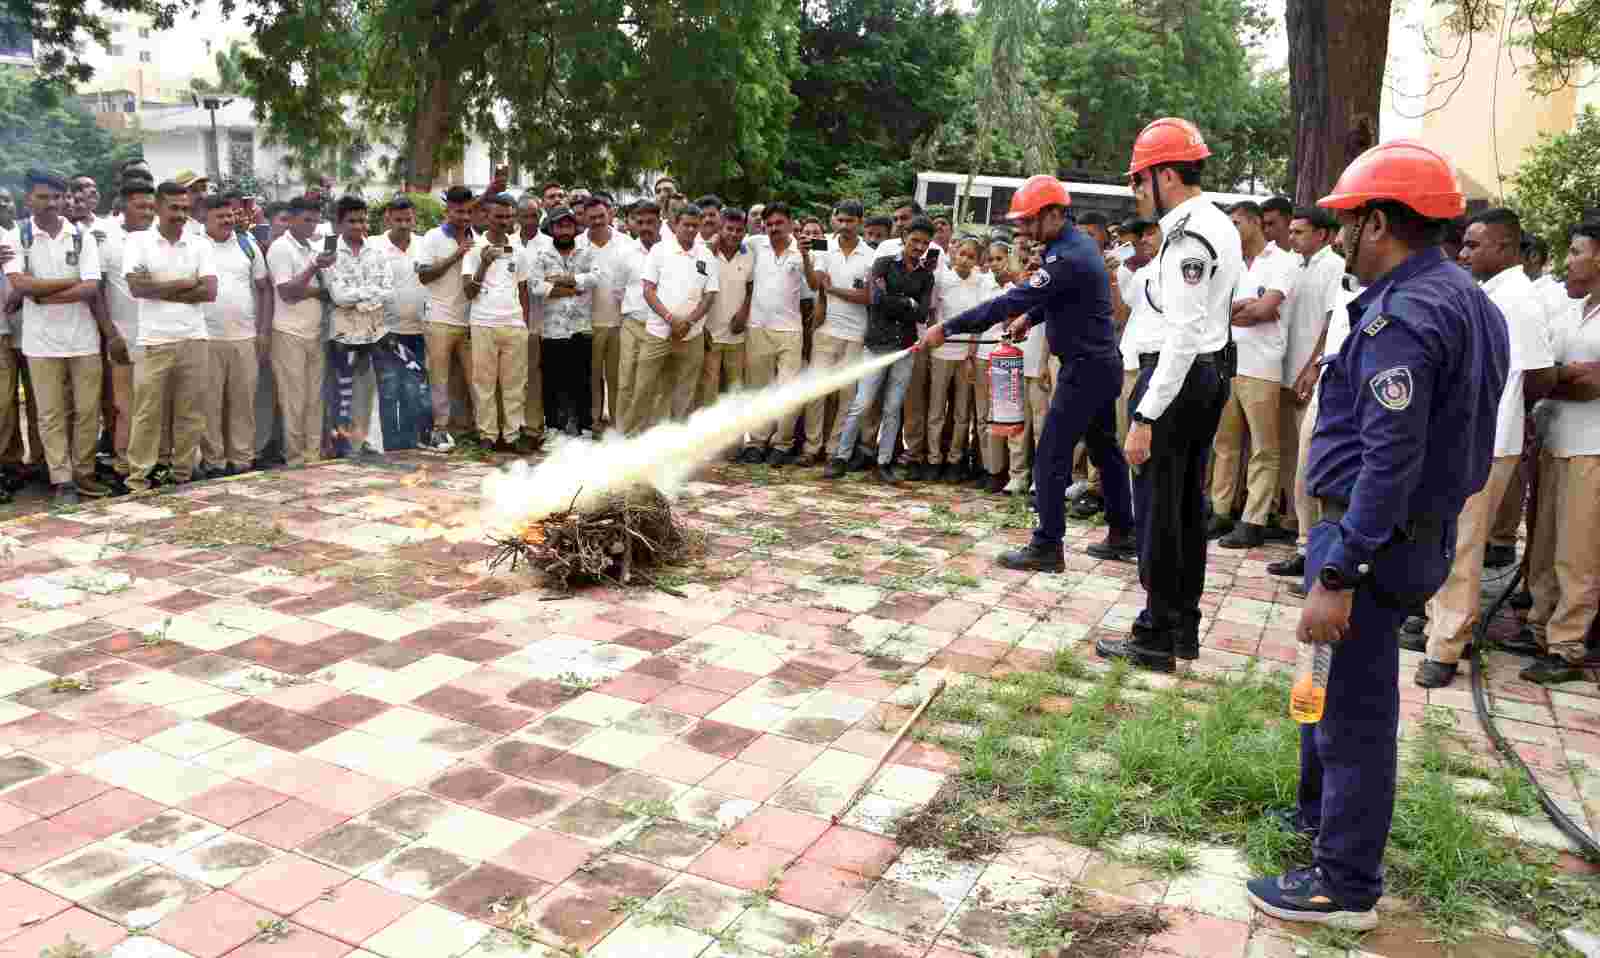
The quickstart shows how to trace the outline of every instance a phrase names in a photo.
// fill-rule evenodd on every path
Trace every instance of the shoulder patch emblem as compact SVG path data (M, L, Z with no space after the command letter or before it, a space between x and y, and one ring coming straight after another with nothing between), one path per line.
M1388 325L1388 321L1386 317L1380 315L1365 327L1363 331L1368 337L1375 336L1379 333Z
M1376 374L1370 381L1370 386L1375 397L1386 409L1397 412L1406 410L1410 405L1413 397L1413 382L1409 367L1402 366L1392 368Z
M1056 262L1059 258L1059 256L1055 254L1050 254L1043 260L1047 264Z
M1192 257L1181 260L1180 267L1183 279L1186 284L1192 286L1199 285L1204 276L1206 264L1205 260L1197 257Z
M1036 289L1045 287L1050 281L1049 273L1046 270L1040 269L1034 272L1029 280L1029 286Z

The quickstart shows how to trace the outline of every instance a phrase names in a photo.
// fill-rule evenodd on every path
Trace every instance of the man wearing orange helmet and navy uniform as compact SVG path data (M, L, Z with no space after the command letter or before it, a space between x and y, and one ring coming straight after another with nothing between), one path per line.
M1370 149L1352 162L1320 205L1337 212L1345 226L1349 269L1366 288L1348 306L1351 331L1335 355L1323 359L1318 416L1307 460L1305 487L1320 502L1322 521L1310 530L1306 561L1307 596L1298 627L1299 642L1334 643L1321 719L1302 726L1298 808L1281 816L1284 824L1314 837L1312 867L1247 883L1254 907L1277 918L1359 930L1374 928L1396 788L1399 708L1399 625L1441 586L1451 567L1458 515L1467 499L1485 485L1493 458L1498 405L1508 376L1509 338L1505 318L1469 274L1449 261L1439 245L1449 220L1463 213L1465 200L1449 160L1417 141L1397 140Z
M1129 399L1132 420L1125 442L1127 460L1136 470L1134 488L1139 527L1139 571L1148 598L1127 639L1096 641L1096 653L1158 671L1173 671L1177 658L1197 659L1207 550L1205 502L1205 469L1235 369L1230 320L1232 297L1243 267L1240 235L1231 220L1201 194L1200 179L1209 150L1192 122L1165 117L1149 124L1135 141L1129 173L1141 217L1159 220L1164 240L1156 264L1160 331L1146 343L1138 343L1140 373Z
M1019 343L1034 323L1043 322L1051 352L1062 360L1062 372L1038 441L1034 469L1039 523L1027 547L1002 554L997 561L1006 568L1058 572L1064 569L1065 496L1075 447L1082 440L1102 478L1108 533L1106 541L1088 547L1090 554L1104 559L1131 556L1136 549L1127 465L1118 446L1116 409L1122 382L1121 357L1113 325L1109 274L1097 243L1074 226L1067 209L1072 200L1065 186L1051 175L1030 177L1013 197L1008 217L1021 233L1043 245L1042 267L1027 281L928 330L921 341L924 351L939 347L948 334L975 333L1011 319L1008 334Z

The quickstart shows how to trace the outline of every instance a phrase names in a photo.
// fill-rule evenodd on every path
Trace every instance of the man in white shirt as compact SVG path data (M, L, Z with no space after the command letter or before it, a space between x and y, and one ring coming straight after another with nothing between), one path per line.
M1281 463L1280 397L1286 341L1280 312L1295 281L1298 268L1293 256L1268 242L1262 230L1261 208L1250 200L1235 205L1229 214L1239 232L1245 263L1232 307L1233 338L1237 346L1238 367L1214 442L1211 489L1213 516L1207 532L1225 549L1253 549L1264 543L1267 520L1274 510ZM1231 516L1236 495L1240 461L1247 431L1250 440L1244 515L1237 527Z
M455 445L446 426L465 433L470 427L452 421L451 387L457 366L466 374L469 385L472 366L468 316L469 302L462 284L461 263L475 242L471 228L473 194L467 187L456 185L445 192L446 221L422 236L417 262L418 279L428 291L428 306L426 322L427 366L432 403L433 423L432 447L445 452Z
M373 367L373 355L387 331L386 312L394 297L392 263L385 251L367 242L370 209L362 198L348 194L336 201L335 213L338 236L335 261L325 274L334 308L328 346L337 399L334 418L335 457L342 458L353 454L361 460L369 460L377 454L367 440L366 429L370 427L370 415L354 416L354 383L357 366Z
M1295 251L1291 233L1292 221L1296 216L1292 202L1287 196L1274 195L1261 203L1262 217L1262 229L1267 242L1276 247L1280 252L1291 253Z
M1279 413L1280 437L1280 478L1278 487L1286 502L1294 503L1300 453L1300 433L1315 377L1331 296L1345 270L1344 260L1331 248L1339 223L1325 210L1315 207L1293 211L1289 229L1289 240L1295 261L1302 265L1294 272L1294 285L1280 311L1285 338ZM1281 528L1302 535L1309 531L1309 523L1302 524L1297 510L1281 518Z
M726 207L721 211L719 235L709 244L710 255L718 270L718 291L706 324L706 353L696 403L701 408L714 405L722 391L733 392L743 388L753 266L753 257L746 240L747 213L737 207Z
M785 384L797 377L802 369L804 332L801 303L817 285L809 248L792 235L792 216L786 203L774 202L764 208L766 237L747 240L754 255L751 319L747 347L747 381L754 390ZM793 461L791 448L798 411L757 429L748 436L743 462L765 461L769 466L781 466Z
M1533 604L1527 616L1527 626L1517 643L1530 642L1540 658L1518 674L1523 680L1547 684L1582 680L1587 635L1600 607L1600 220L1587 220L1572 229L1563 284L1573 303L1552 332L1553 359L1558 365L1556 382L1538 412L1542 443L1535 529L1530 544L1529 573Z
M488 209L488 225L484 240L466 253L461 266L465 295L472 301L471 322L472 385L478 437L483 445L527 455L538 447L525 419L529 356L527 268L511 239L515 218L513 201L503 193L482 198Z
M255 397L259 369L258 342L264 332L270 330L272 300L263 251L258 249L248 234L234 229L243 207L242 197L235 193L202 201L206 233L217 272L217 295L215 301L203 305L208 337L210 381L206 397L207 427L202 438L201 478L238 474L252 469L255 452Z
M92 497L108 495L112 489L94 478L94 454L98 431L103 372L100 358L102 338L115 359L126 362L128 348L104 316L98 320L87 304L98 296L101 270L96 239L63 218L67 184L54 173L30 170L25 181L31 216L19 222L6 243L16 254L3 266L12 289L24 296L20 317L22 350L27 359L38 407L42 445L57 504L77 504L79 494Z
M203 305L216 301L219 282L210 237L191 235L184 227L190 218L191 194L171 181L157 186L157 227L131 235L125 243L123 267L131 293L140 300L139 347L134 373L134 409L129 450L129 488L139 490L153 488L151 473L159 459L167 404L173 408L173 477L179 484L191 479L201 438L206 429L207 390L210 385L207 321ZM224 223L231 227L231 219L223 212Z
M650 312L646 320L647 339L638 354L628 428L630 434L645 431L664 418L682 419L688 415L705 356L704 322L718 292L720 272L707 249L697 244L700 221L699 208L691 204L679 209L673 219L671 232L650 250L641 278L642 294Z
M601 279L592 247L578 247L578 214L568 208L554 207L545 218L549 246L523 247L528 303L541 302L544 312L540 337L542 407L547 418L544 425L565 430L568 436L579 437L584 430L593 428L593 400L590 378L593 369L592 320L594 296Z
M535 447L542 444L547 421L551 418L545 407L543 340L545 302L530 296L527 307L528 351L528 374L526 380L524 417ZM542 226L545 219L545 210L555 208L544 204L534 190L527 190L516 204L517 227L511 243L518 256L533 256L553 250L551 237ZM530 264L524 261L524 272Z
M858 236L865 210L858 200L846 200L835 209L836 238L817 263L820 322L812 344L811 365L821 368L845 366L861 361L871 293L867 283L876 254ZM857 385L853 383L834 393L833 429L826 432L828 396L810 402L805 411L806 443L803 452L804 463L823 460L836 448ZM877 404L871 405L863 419L855 452L840 458L857 461L856 469L874 460L879 413Z
M431 438L431 404L425 367L426 355L424 318L428 293L421 284L415 269L421 241L415 234L415 207L403 194L390 201L385 210L386 232L365 241L389 261L393 294L385 308L385 334L373 356L377 368L379 412L384 448L391 451L412 449Z
M271 245L267 259L275 296L272 322L271 359L284 433L284 455L291 469L320 460L324 408L323 389L325 366L321 297L325 288L322 271L334 265L335 255L314 244L321 221L320 205L305 196L290 201L290 227Z
M721 198L713 194L707 194L696 200L694 205L699 208L701 215L701 224L694 244L703 251L708 250L720 235L721 221L721 213L725 205Z
M129 236L151 229L155 218L155 187L141 180L136 180L123 187L124 215L120 223L106 223L106 240L100 244L102 264L102 292L111 322L124 342L131 345L138 342L139 303L129 288L124 269L125 246ZM112 407L109 424L103 424L112 436L112 461L117 484L125 485L130 472L128 456L133 417L133 362L122 363L108 360L104 368L108 373ZM169 428L163 442L162 452L169 452L171 436Z
M590 375L591 405L590 422L597 438L607 427L619 424L623 410L618 404L619 368L621 352L622 304L625 288L618 280L624 251L637 243L612 227L613 211L609 194L594 193L582 209L587 231L577 236L577 245L590 251L598 281L591 297L591 370Z
M627 434L631 434L630 424L639 355L649 339L647 324L651 313L643 295L643 276L649 252L660 240L660 209L654 201L639 201L629 215L638 239L634 244L619 251L614 282L624 290L621 306L622 324L615 412L622 420L615 424Z
M1119 282L1123 300L1129 311L1120 344L1123 360L1124 377L1121 403L1128 405L1139 376L1142 355L1159 354L1165 338L1164 320L1157 306L1161 298L1159 253L1162 242L1162 231L1159 222L1137 219L1131 223L1135 254L1127 264L1135 267L1124 281Z
M1504 317L1509 337L1510 361L1506 385L1498 408L1494 452L1489 475L1483 487L1467 499L1458 518L1453 564L1445 582L1426 606L1426 641L1409 621L1401 633L1400 647L1427 653L1413 680L1424 689L1449 686L1480 615L1483 562L1489 529L1500 501L1521 458L1526 405L1545 397L1556 383L1557 372L1546 325L1544 305L1521 267L1521 219L1510 209L1498 208L1482 212L1469 221L1458 260L1469 270ZM1525 639L1512 642L1512 650L1537 655L1537 645Z

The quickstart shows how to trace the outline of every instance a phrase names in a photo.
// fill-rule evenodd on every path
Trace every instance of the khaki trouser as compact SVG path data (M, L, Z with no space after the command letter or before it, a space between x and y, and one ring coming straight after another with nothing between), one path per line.
M1480 616L1481 604L1481 581L1487 536L1493 516L1492 506L1498 502L1518 464L1518 456L1494 458L1485 486L1465 502L1458 518L1454 560L1447 579L1426 607L1428 640L1427 658L1442 663L1458 662Z
M856 384L852 383L834 392L812 401L805 409L805 423L806 437L803 456L810 458L821 452L849 460L850 456L847 452L841 456L836 451L845 420L856 391ZM843 367L857 363L862 359L863 342L846 340L819 331L814 335L811 357L812 367L819 369ZM869 425L875 434L879 417L869 414L870 423L862 422L863 434ZM830 400L834 407L831 430L827 428Z
M64 358L28 358L28 362L39 411L41 441L52 484L59 485L93 477L102 381L101 357L97 354Z
M538 333L530 333L527 338L527 364L526 385L524 393L524 424L527 431L531 436L542 437L546 427L546 416L543 391L542 348L543 336Z
M470 398L471 372L473 368L469 327L435 322L426 322L424 332L434 429L454 428L464 424L452 421L452 395L454 390L468 387L465 391ZM458 369L467 373L464 382L455 375Z
M613 409L618 419L614 424L629 435L632 431L627 422L631 413L640 352L650 338L644 319L630 316L624 318L620 336L617 388Z
M947 462L955 464L963 459L970 428L972 385L966 379L968 367L966 360L951 360L932 358L929 367L929 398L927 420L927 463L937 466ZM954 422L948 455L942 449L942 438L946 420L952 406Z
M254 457L255 423L255 402L258 371L257 346L254 338L243 340L214 340L209 342L210 374L209 390L205 398L208 406L207 425L202 444L202 460L213 465L229 464L244 468L250 467Z
M1529 559L1533 605L1526 619L1529 626L1545 649L1573 663L1584 659L1586 636L1600 606L1600 456L1553 457L1543 456L1539 471L1538 516Z
M502 437L511 442L526 425L525 415L529 374L530 335L526 327L517 325L501 327L480 326L473 329L471 336L472 378L471 383L476 413L476 426L483 443L491 443Z
M271 363L283 424L285 460L291 466L302 466L320 459L324 410L323 387L326 363L324 347L320 338L303 338L276 330L272 332Z
M1251 442L1247 476L1247 495L1243 522L1264 526L1272 509L1278 485L1281 459L1279 416L1281 384L1253 377L1235 376L1232 381L1232 389L1214 441L1212 495L1214 513L1224 516L1231 511L1236 492L1237 472L1247 429Z
M733 392L743 388L746 358L746 347L744 343L728 344L708 341L697 397L697 405L702 408L713 405L723 392Z
M1525 478L1520 469L1514 471L1500 502L1496 506L1488 540L1490 545L1515 547L1521 526L1527 490Z
M992 393L991 366L988 358L975 359L977 371L974 389L976 429L979 453L984 470L991 475L999 475L1004 467L1006 455L1006 437L993 434L990 423L992 416ZM1025 422L1027 417L1027 403L1025 399L1023 403Z
M13 348L13 337L8 334L0 335L0 464L9 467L20 466L22 458L19 399L18 387L23 359ZM10 454L13 441L16 447L14 456Z
M617 384L619 370L622 326L595 326L592 330L591 401L591 421L597 428L601 423L617 424L619 412L616 402Z
M41 466L45 463L42 438L39 433L39 417L36 396L26 358L15 346L13 337L0 337L0 348L6 349L6 356L0 362L11 366L15 376L6 398L16 417L9 431L0 434L0 465L9 470L20 469L25 459L29 465ZM25 450L22 421L25 417L26 422L27 444ZM19 382L24 399L19 403L17 399ZM4 346L4 342L12 342L11 346Z
M1294 476L1293 501L1298 527L1298 542L1303 550L1309 530L1321 519L1321 503L1311 496L1306 484L1305 477L1312 437L1316 426L1319 397L1319 388L1315 388L1301 416L1296 453L1296 466Z
M1280 474L1278 487L1274 494L1274 500L1280 492L1284 501L1290 504L1295 502L1296 478L1300 469L1300 440L1303 422L1309 405L1300 403L1294 391L1289 388L1279 388ZM1280 526L1291 531L1298 529L1298 509L1285 509L1279 518Z
M211 387L209 342L202 340L186 340L175 343L145 346L135 363L133 382L133 417L129 453L129 487L136 489L149 489L148 475L159 461L167 403L173 407L173 478L186 482L191 476L196 459L196 451L206 430L207 392ZM253 392L247 396L253 401Z
M799 331L786 332L760 328L751 328L747 337L747 356L746 379L752 389L763 389L775 384L786 384L798 376L802 368L803 333ZM748 443L754 446L770 445L786 450L792 441L799 413L797 409L772 422L758 427L749 434Z
M929 351L919 350L913 354L913 367L904 402L901 431L905 447L907 464L927 462L927 425L930 359Z
M134 363L122 364L113 362L108 364L111 402L113 409L113 466L117 475L126 479L130 472L128 453L132 429L133 407L133 377L135 367ZM170 427L167 435L170 442Z
M667 418L682 419L687 417L695 392L699 387L705 352L704 335L694 335L680 341L647 333L638 348L629 409L625 417L625 432L635 434L647 430Z

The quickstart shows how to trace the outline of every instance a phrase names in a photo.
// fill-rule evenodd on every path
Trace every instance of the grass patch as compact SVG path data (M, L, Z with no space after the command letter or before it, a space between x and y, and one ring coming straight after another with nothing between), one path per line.
M1012 942L1032 954L1043 955L1051 954L1070 955L1076 958L1111 958L1129 953L1149 936L1167 930L1169 923L1156 908L1136 906L1112 910L1086 909L1078 897L1069 893L1057 893L1041 912L1016 923L1012 930Z
M191 513L179 517L172 528L174 541L184 545L203 548L237 545L248 545L266 549L283 545L291 541L291 537L278 526L261 521L251 516L219 510Z

